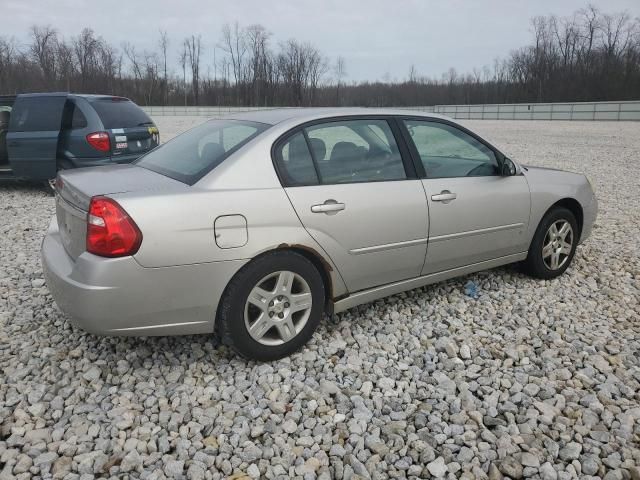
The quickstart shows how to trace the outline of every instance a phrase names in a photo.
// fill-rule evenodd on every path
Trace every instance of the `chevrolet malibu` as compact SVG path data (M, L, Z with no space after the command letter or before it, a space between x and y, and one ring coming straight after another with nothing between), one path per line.
M382 297L476 271L517 262L532 276L548 280L562 274L571 264L577 245L589 236L597 211L597 200L585 175L517 164L485 140L452 120L430 114L381 109L284 109L242 113L204 123L148 153L133 164L62 171L56 181L56 212L42 245L42 258L47 284L58 305L80 327L95 334L120 335L214 334L244 357L266 361L289 355L309 340L325 313L336 313Z

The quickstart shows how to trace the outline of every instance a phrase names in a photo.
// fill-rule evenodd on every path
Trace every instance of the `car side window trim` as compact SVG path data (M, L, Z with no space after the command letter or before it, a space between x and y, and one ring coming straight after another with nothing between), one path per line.
M409 146L410 145L407 141L402 130L401 125L402 121L397 117L389 117L389 123L399 149L402 160L405 168L405 172L408 180L419 178L419 175L411 152Z
M407 145L409 150L413 165L417 172L419 178L424 179L430 179L427 175L421 160L420 155L404 121L417 121L442 124L458 130L470 136L481 144L494 154L500 170L502 169L505 156L495 147L473 132L458 124L439 118L435 118L416 116L401 116L396 117L400 131L402 132L403 140Z
M312 147L310 139L307 132L306 128L301 128L300 130L302 133L305 140L306 145L311 157L313 166L318 180L318 185L322 185L324 184L321 172L318 166L316 155Z
M414 180L418 177L411 154L397 122L397 117L392 115L346 115L341 116L322 118L303 123L294 127L283 134L273 143L271 150L272 163L282 186L288 188L325 185L343 185L365 183L394 182ZM406 178L390 180L367 180L336 183L323 183L319 170L316 157L310 142L306 129L313 126L318 125L346 121L357 121L359 120L373 120L386 121L389 127L398 148ZM318 183L309 185L289 185L281 171L279 163L279 153L290 138L300 131L302 131L318 177Z
M297 127L295 127L287 132L273 143L271 151L272 163L277 176L282 186L288 188L301 187L316 186L320 185L317 167L313 161L313 155L304 131ZM284 147L298 134L302 134L305 139L305 144L310 155L318 181L312 183L304 182L293 184L286 180L287 175L283 168L281 168L282 162L284 162L283 151Z

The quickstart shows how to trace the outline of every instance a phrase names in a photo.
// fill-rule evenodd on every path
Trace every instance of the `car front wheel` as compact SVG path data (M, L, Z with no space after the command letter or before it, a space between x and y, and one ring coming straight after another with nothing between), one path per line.
M221 339L243 357L263 361L275 360L291 354L308 342L320 321L324 312L325 293L322 278L315 266L301 254L291 251L270 252L254 260L241 269L231 281L225 292L216 322Z
M535 277L545 279L552 279L564 273L569 266L574 256L579 237L579 231L574 214L566 208L558 207L548 212L540 223L532 241L527 258L524 263L525 272Z

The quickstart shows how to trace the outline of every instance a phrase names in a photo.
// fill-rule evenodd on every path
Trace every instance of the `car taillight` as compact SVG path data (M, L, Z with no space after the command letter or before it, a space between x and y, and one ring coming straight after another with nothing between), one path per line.
M94 148L99 151L104 152L109 152L111 148L109 134L106 132L95 132L87 135L86 138L87 142Z
M89 211L87 217L87 225L86 248L88 252L105 257L119 257L133 255L138 251L142 241L142 234L135 222L129 216L125 210L114 200L107 197L93 197L90 202Z

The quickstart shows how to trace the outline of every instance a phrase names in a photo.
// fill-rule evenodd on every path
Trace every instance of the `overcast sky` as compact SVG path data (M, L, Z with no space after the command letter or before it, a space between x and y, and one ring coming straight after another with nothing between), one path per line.
M86 0L0 0L3 21L0 36L14 36L21 42L26 42L29 27L34 24L51 24L65 37L77 35L84 26L88 27L119 48L124 40L135 44L139 50L157 48L159 29L167 30L172 44L172 55L175 66L178 46L184 37L193 33L202 33L204 59L201 71L212 69L214 48L219 41L222 24L239 21L241 25L262 24L273 34L274 43L291 38L311 42L333 61L338 56L345 57L348 80L402 79L408 76L410 65L414 64L418 74L438 77L452 67L461 72L492 64L494 58L506 56L510 50L526 44L531 40L530 20L533 16L552 14L564 17L587 5L587 0L293 0L227 0L223 1L199 0L139 0L90 2ZM590 2L602 10L611 13L627 10L634 16L640 16L640 0L601 0Z

